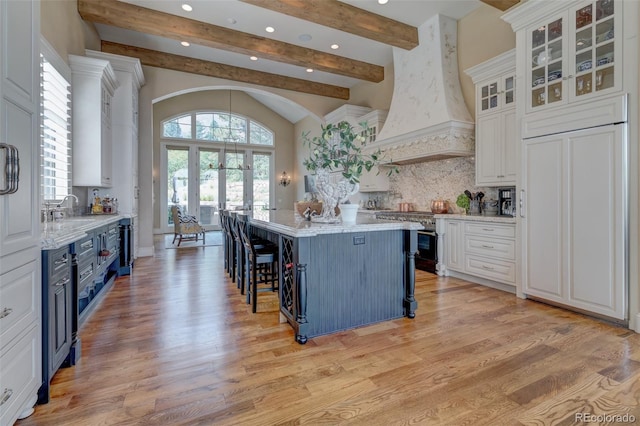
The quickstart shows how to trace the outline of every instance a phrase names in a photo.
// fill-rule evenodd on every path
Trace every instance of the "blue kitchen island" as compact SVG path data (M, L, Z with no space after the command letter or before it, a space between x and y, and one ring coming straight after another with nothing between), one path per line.
M414 297L415 281L415 254L417 250L417 230L424 229L419 223L378 220L369 215L359 214L355 224L322 224L303 220L291 210L248 212L252 233L277 243L279 247L279 293L280 313L294 329L296 341L303 344L310 338L317 336L402 317L414 318L417 305Z

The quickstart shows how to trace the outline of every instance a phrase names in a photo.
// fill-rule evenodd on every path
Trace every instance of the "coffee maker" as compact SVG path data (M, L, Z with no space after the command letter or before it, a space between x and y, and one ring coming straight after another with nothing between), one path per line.
M515 187L507 187L505 188L498 188L499 214L501 216L507 216L514 217L516 214L516 202Z

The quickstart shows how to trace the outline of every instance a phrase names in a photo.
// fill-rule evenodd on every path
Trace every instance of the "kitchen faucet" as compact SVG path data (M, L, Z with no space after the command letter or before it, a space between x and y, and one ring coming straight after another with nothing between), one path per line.
M79 199L73 194L69 194L64 197L62 201L58 204L57 205L55 210L54 211L54 220L57 219L62 219L62 211L60 210L66 201L70 198L74 198L77 205L79 203ZM72 201L70 206L66 208L69 209L72 214L73 212L73 201Z
M66 195L63 199L57 206L57 207L61 207L65 202L67 200L71 197L71 198L75 199L75 203L79 203L79 199L73 194L68 194L70 195ZM71 206L72 208L73 206L73 201Z

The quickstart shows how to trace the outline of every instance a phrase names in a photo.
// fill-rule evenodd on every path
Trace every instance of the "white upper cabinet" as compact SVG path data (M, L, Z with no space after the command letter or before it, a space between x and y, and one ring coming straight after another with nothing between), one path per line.
M622 44L620 16L624 4L611 0L590 0L579 2L569 9L526 26L527 65L526 70L526 111L531 112L547 107L562 105L621 90L621 52Z
M371 171L364 171L361 177L360 184L360 192L383 192L388 191L390 186L388 173L389 169L383 166L374 166ZM369 139L365 142L369 145L376 141L377 136L381 129L387 116L387 111L374 110L360 118L359 123L365 122L370 129Z
M138 145L138 103L139 91L145 80L139 59L96 51L87 50L85 54L89 57L109 61L116 75L119 85L113 96L112 141L114 159L112 168L113 172L111 194L119 200L119 213L138 215Z
M365 144L369 145L375 141L387 117L387 112L382 110L372 110L369 108L346 104L326 115L325 119L327 123L337 124L343 121L347 122L357 130L362 123L366 123L370 131L369 137ZM363 171L360 181L359 188L359 192L384 192L389 190L389 184L388 169L383 166L376 166L370 171Z
M73 127L73 186L87 186L112 187L112 99L115 91L118 86L118 81L112 67L108 61L100 59L69 55L69 59L72 71Z
M516 70L515 50L511 50L465 71L472 79L476 86L476 185L495 186L515 185L516 179L516 149L517 139L515 106Z

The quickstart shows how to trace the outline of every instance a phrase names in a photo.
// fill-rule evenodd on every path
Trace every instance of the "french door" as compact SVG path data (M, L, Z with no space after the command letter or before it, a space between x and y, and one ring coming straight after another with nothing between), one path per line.
M171 206L179 205L183 211L196 216L203 227L208 230L219 230L219 209L268 209L272 205L273 165L273 157L270 152L230 151L225 152L221 148L191 144L179 145L163 144L162 156L161 205L165 206L161 214L161 232L173 232L173 223L171 215ZM224 168L219 168L220 164L224 164Z
M178 205L183 212L196 216L203 227L208 230L219 229L217 211L219 203L220 186L217 168L221 154L219 150L210 148L203 148L196 146L176 146L166 145L163 151L164 190L162 190L163 198L162 202L165 207L162 228L162 232L170 232L174 229L171 214L171 206Z

